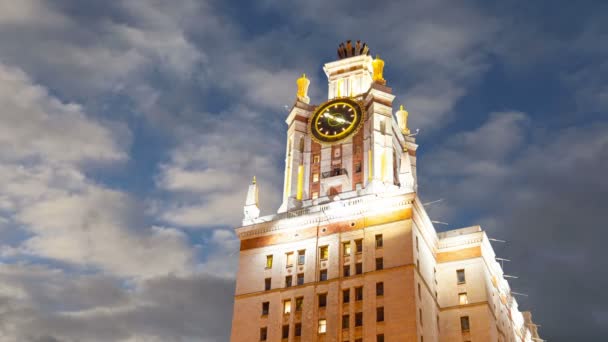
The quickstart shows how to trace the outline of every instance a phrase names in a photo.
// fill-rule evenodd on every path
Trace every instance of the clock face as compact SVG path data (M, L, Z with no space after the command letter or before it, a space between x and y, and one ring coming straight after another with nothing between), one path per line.
M318 142L327 143L337 142L346 138L357 131L363 120L363 116L364 112L362 107L358 101L350 98L341 98L329 101L319 106L313 115L310 121L310 129L312 137Z

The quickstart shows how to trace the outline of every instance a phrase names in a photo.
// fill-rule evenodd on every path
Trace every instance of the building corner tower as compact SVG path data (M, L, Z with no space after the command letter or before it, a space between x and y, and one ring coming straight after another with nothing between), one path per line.
M485 233L477 226L437 233L417 195L416 154L418 146L408 127L408 113L402 106L395 112L393 106L394 96L383 75L384 61L377 56L373 58L366 43L348 41L339 46L337 60L325 64L323 69L328 78L328 99L319 105L311 105L307 92L310 82L304 74L298 79L296 100L286 119L287 133L283 199L277 215L259 216L258 187L254 179L249 188L245 205L243 225L235 230L241 242L231 337L231 342L276 341L348 341L352 342L415 341L539 341L530 316L520 313Z

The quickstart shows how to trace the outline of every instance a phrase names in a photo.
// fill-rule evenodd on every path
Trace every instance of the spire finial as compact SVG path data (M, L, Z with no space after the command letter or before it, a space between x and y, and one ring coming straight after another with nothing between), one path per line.
M303 101L301 102L309 103L310 101L309 97L307 96L308 88L310 84L310 80L306 78L306 76L304 72L301 77L297 79L296 84L297 82L297 96L298 100Z
M386 84L386 80L383 78L383 74L384 62L380 57L379 55L376 55L376 57L372 62L373 71L373 75L372 77L373 81L382 84Z
M400 108L398 112L397 111L397 116L398 124L401 130L402 134L406 135L410 133L410 131L407 125L407 122L409 113L405 110L403 105L400 105Z
M256 176L253 176L252 183L252 184L256 184Z

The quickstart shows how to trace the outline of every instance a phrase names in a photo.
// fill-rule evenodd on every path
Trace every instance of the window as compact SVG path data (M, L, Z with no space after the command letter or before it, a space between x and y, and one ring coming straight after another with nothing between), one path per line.
M418 297L420 301L421 299L421 286L419 282L417 285L418 293Z
M269 302L263 302L262 305L262 315L268 315L269 313Z
M358 301L364 300L363 299L363 287L356 287L355 290L355 300Z
M384 289L383 282L380 282L376 283L376 295L379 296L383 296L384 292Z
M355 339L355 342L361 342L364 340L362 338L359 338Z
M290 275L288 276L286 276L285 281L285 287L291 287L292 285L292 276Z
M326 319L319 319L318 333L321 334L327 333L326 332L326 326L327 324Z
M466 281L465 274L465 270L463 269L459 269L461 270L457 270L457 280L458 284L464 284Z
M272 268L273 260L273 255L267 255L266 258L266 268L268 269Z
M319 163L320 161L320 155L316 154L314 155L313 156L313 163Z
M321 246L323 247L319 247L319 251L320 259L322 260L326 260L328 259L328 255L329 249L328 251L328 246Z
M342 316L342 329L348 329L349 327L349 315L347 314Z
M437 326L437 330L439 333L440 329L440 319L438 314L436 317Z
M363 250L363 246L362 242L363 242L360 238L359 240L355 240L356 248L356 253L361 253Z
M355 266L356 270L356 274L360 274L364 273L362 271L362 263L356 263Z
M379 234L375 235L375 244L376 248L382 248L383 246L383 238L382 234Z
M362 170L361 162L357 162L355 165L355 173L360 173Z
M298 273L297 276L297 285L303 285L304 283L304 274L302 273Z
M260 341L266 341L267 339L267 327L264 327L260 328Z
M376 311L376 321L379 322L384 322L384 307L378 307Z
M295 327L294 335L297 337L301 336L301 327L302 329L301 323L297 323L296 322Z
M318 306L321 307L326 307L327 303L327 294L325 293L323 294L319 294L318 297Z
M351 247L350 242L345 242L342 244L343 248L343 255L346 256L350 256L351 252Z
M294 253L292 252L288 252L290 253L286 253L286 267L292 267L294 263Z
M314 172L312 177L313 179L312 178L313 183L315 183L319 181L319 174L318 172Z
M318 192L314 191L316 192L312 192L312 198L313 200L318 198Z
M459 302L460 305L468 304L468 300L467 293L465 292L458 294Z
M416 261L417 268L420 272L420 263L418 258Z
M343 294L342 300L343 298L343 303L349 303L350 299L350 289L346 289L342 291L342 296Z
M383 268L383 258L376 258L376 270L382 270Z
M282 328L282 338L284 339L288 339L289 337L289 325L283 325Z
M346 265L344 266L343 267L343 276L345 277L349 277L350 275L350 265Z
M419 309L419 315L420 325L423 326L423 320L422 309Z
M376 340L376 342L384 342L384 334L378 334Z
M290 314L291 312L291 300L285 300L283 303L283 314Z
M417 235L415 238L415 245L416 251L419 251L419 239Z
M295 300L295 308L296 312L302 311L303 301L303 297L296 297Z
M304 265L305 263L305 250L302 250L298 251L298 265Z
M469 316L462 316L461 318L460 316L461 331L463 332L467 332L471 329L470 328Z
M341 154L341 150L338 146L338 148L335 148L334 151L334 156L335 158L339 158Z
M266 278L265 281L265 290L267 291L271 289L271 278Z
M355 327L357 327L362 326L363 322L363 313L361 312L359 312L355 314Z
M319 281L323 281L327 280L327 270L321 270L320 273L319 277Z

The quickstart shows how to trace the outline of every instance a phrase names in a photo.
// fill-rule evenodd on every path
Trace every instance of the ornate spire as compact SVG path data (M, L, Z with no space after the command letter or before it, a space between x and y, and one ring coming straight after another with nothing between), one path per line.
M373 78L372 76L373 81L382 84L386 84L386 80L383 77L383 71L385 63L382 59L380 59L379 55L376 55L376 58L372 61L373 71Z
M396 115L397 117L398 124L401 130L402 134L406 135L410 133L410 131L408 127L407 126L407 122L409 113L405 110L403 105L401 105L399 110Z
M301 77L297 79L296 83L297 83L297 99L308 104L310 101L309 97L307 96L308 88L310 84L310 80L306 78L306 77L305 73L304 75L303 73Z
M252 182L249 186L247 194L246 201L244 208L244 225L245 221L252 220L258 218L260 213L258 197L258 186L256 181L256 177L254 175Z

